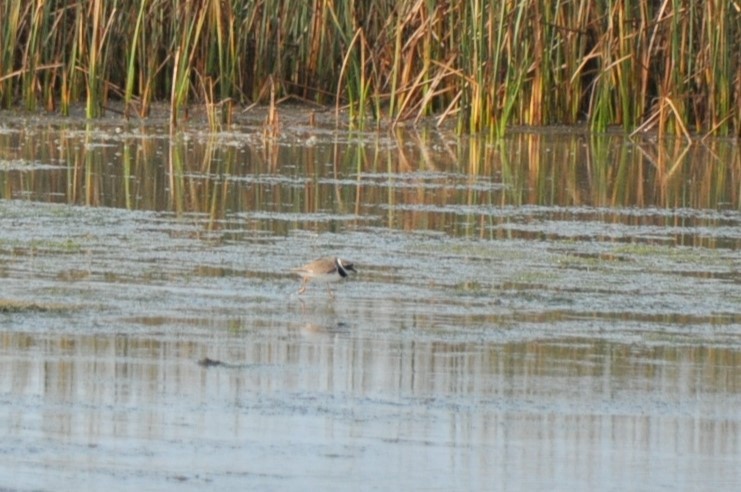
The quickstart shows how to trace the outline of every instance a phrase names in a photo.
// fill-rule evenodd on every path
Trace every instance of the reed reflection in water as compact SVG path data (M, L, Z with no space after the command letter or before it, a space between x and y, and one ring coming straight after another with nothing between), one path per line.
M540 221L578 214L604 223L661 227L686 226L689 219L701 227L723 220L723 216L697 219L686 210L717 210L738 212L741 169L741 153L731 141L715 140L689 145L683 140L658 143L650 138L632 139L622 136L588 136L570 133L516 133L494 144L484 139L452 137L444 133L400 131L390 135L359 134L355 140L349 135L330 134L307 146L305 135L289 135L274 141L251 132L170 135L157 128L122 131L74 131L52 127L20 129L0 134L0 158L5 164L0 180L3 197L144 210L208 214L213 229L232 227L235 217L253 227L283 235L296 227L318 231L337 230L338 222L346 227L372 224L407 231L430 230L484 238L537 237L532 231L510 229L509 224L520 219ZM693 235L675 238L681 244L704 244L708 239Z
M741 455L738 247L741 243L738 146L722 139L692 144L573 134L513 134L503 141L460 139L444 132L348 133L305 127L272 139L251 128L213 134L120 126L93 130L59 125L2 128L0 144L0 421L5 422L0 450L0 489L317 489L571 490L738 489ZM289 270L327 253L354 259L360 274L339 286L335 300L318 288L298 297L299 280Z

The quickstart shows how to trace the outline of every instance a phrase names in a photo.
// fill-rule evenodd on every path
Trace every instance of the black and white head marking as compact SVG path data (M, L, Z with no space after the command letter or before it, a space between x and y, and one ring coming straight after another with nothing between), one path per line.
M344 278L348 277L348 273L340 258L335 258L335 264L338 272L341 277Z

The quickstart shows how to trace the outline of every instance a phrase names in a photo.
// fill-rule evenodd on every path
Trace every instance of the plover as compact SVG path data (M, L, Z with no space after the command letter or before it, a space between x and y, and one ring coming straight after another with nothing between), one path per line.
M302 277L302 282L301 287L298 293L301 294L306 290L307 284L310 280L325 282L333 282L348 277L350 271L357 273L352 262L335 257L325 257L313 261L293 271ZM328 287L329 294L333 295L332 291Z

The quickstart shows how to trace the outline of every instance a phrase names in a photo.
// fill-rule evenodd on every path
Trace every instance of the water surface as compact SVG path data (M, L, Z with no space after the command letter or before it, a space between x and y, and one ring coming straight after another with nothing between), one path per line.
M737 490L741 483L741 274L740 156L736 142L718 140L692 144L613 135L589 136L576 132L514 133L500 142L459 138L445 131L343 132L326 125L310 126L300 110L278 136L268 136L250 119L218 133L197 126L171 135L165 127L108 120L91 127L63 120L8 118L0 130L0 384L0 488L12 490L106 489L281 490ZM328 291L314 284L301 297L291 268L329 253L354 260L360 274Z

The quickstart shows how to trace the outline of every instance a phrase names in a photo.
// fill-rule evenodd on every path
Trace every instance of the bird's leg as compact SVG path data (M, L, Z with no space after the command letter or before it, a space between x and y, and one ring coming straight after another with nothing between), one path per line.
M298 292L298 295L300 295L304 293L306 289L306 279L304 278L302 282L301 286Z

